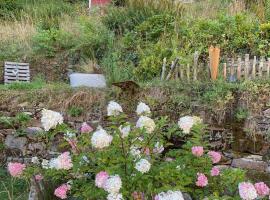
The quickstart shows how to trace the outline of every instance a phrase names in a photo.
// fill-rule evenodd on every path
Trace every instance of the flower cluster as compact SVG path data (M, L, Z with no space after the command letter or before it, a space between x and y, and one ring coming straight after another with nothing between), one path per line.
M239 190L239 194L241 198L241 199L246 200L253 200L258 198L259 197L260 199L265 197L269 195L270 194L270 190L268 186L263 182L256 183L253 185L252 183L248 182L243 182L238 185Z
M188 134L190 133L192 127L196 124L202 123L202 121L199 117L193 116L184 116L186 117L181 117L178 122L179 129L180 127L183 131L183 133Z
M209 151L208 154L209 155L211 159L213 164L218 163L221 159L221 154L217 152L213 151Z
M65 199L67 198L67 194L68 192L71 188L72 187L68 184L62 184L62 185L55 189L54 194L55 196L61 199Z
M11 176L16 177L20 177L25 169L26 168L25 164L18 163L14 162L16 163L8 163L8 170Z
M140 116L140 117L137 122L136 125L137 128L145 129L147 133L152 133L155 129L156 126L154 120L146 116Z
M102 171L98 173L95 178L95 185L99 188L103 189L107 192L109 193L107 197L107 200L122 200L123 198L121 192L120 194L120 190L122 186L122 182L120 176L118 175L109 176L109 175L106 171Z
M148 172L149 171L151 167L151 163L147 160L146 159L142 159L138 161L135 166L136 169L143 174Z
M151 111L149 106L142 102L140 102L137 107L136 111L137 115L142 115L147 116L151 114Z
M157 195L156 195L154 200L184 200L184 198L181 192L179 191L168 191L166 192L162 192Z
M43 109L41 115L42 113L41 122L43 127L45 131L49 131L50 129L55 128L58 124L62 124L63 122L63 117L60 113L53 111L45 109Z
M123 112L123 110L121 106L117 103L113 101L110 101L107 107L107 115L110 116L116 116Z
M98 149L102 149L109 146L111 144L113 137L107 133L104 129L100 128L100 129L94 132L92 136L91 141L93 147Z
M65 152L63 153L56 158L51 159L49 162L49 168L55 169L59 170L60 169L68 170L72 168L73 166L73 165L70 154L69 152Z
M192 148L192 153L194 156L201 157L203 155L204 151L203 147L201 146L195 146L193 147Z

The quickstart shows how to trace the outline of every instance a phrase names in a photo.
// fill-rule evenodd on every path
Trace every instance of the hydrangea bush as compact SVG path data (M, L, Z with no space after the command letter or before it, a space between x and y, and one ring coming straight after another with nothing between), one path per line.
M80 199L98 200L102 199L113 200L133 199L138 200L184 200L183 193L189 193L194 199L202 199L206 197L210 199L222 199L224 195L250 200L258 197L262 198L269 195L269 189L267 185L261 182L254 185L245 181L244 172L240 170L228 170L222 171L215 165L220 162L221 156L220 152L209 151L203 124L200 118L192 116L186 116L179 119L178 126L170 122L166 116L152 119L150 107L144 103L140 102L137 107L136 112L138 116L136 122L131 122L124 113L122 107L117 102L111 101L107 107L108 123L105 127L98 126L95 130L85 122L79 131L75 131L63 125L63 119L60 114L53 111L44 110L41 120L47 135L54 134L58 126L64 135L64 141L70 145L70 150L63 153L49 160L33 157L31 165L26 167L23 163L8 163L8 169L12 177L34 177L38 181L50 181L57 185L54 190L54 195L61 199L65 199L69 196L76 197ZM185 137L186 141L181 149L174 147L170 142L172 136L178 135L179 130Z

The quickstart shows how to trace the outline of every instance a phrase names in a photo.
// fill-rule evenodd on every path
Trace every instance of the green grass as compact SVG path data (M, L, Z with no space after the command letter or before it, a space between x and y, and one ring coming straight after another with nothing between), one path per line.
M7 173L6 169L5 169L2 167L0 167L0 199L3 200L27 200L28 198L28 187L29 189L28 183L24 180L11 178Z

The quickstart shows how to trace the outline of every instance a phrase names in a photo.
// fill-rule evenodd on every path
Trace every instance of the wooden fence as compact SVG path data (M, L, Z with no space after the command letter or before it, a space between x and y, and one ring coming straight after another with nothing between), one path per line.
M232 82L237 80L263 78L270 78L270 58L261 57L258 59L255 55L251 60L249 54L246 54L243 59L240 55L237 59L235 58L230 58L225 62L221 62L220 67L220 71L219 75L222 75L224 79ZM198 63L199 53L195 51L193 59L193 63L185 65L181 64L181 59L177 58L173 61L168 70L167 67L167 62L165 57L163 63L162 69L161 80L178 79L186 81L198 81L198 75L204 70L208 70L209 78L210 80L210 67L205 67L205 64L201 63Z
M263 56L258 59L255 55L251 60L249 54L246 54L243 60L240 56L236 59L228 59L228 62L224 63L223 64L223 75L224 79L228 80L233 81L244 79L246 80L249 79L264 78L262 77L269 78L270 74L270 58L267 59Z

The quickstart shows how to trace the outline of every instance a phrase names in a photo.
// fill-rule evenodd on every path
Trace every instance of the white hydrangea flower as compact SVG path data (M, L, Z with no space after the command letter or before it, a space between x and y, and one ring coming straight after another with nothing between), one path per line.
M136 127L139 128L145 128L148 133L152 133L154 130L156 126L154 120L146 116L141 116L138 120L136 124Z
M104 129L100 128L100 129L94 132L91 139L91 142L94 148L101 149L107 147L111 144L113 137L107 133Z
M141 157L141 153L140 148L134 145L133 144L130 148L130 154L137 159L139 159Z
M116 116L120 114L122 112L123 112L122 108L117 102L111 101L110 101L107 107L107 115L110 116Z
M156 142L155 147L153 150L154 153L159 153L159 154L163 152L164 150L164 146L158 142Z
M69 152L65 152L61 154L56 158L52 158L49 162L49 168L54 169L58 169L56 170L63 169L68 170L72 168L73 166L71 157Z
M40 164L38 157L34 156L36 157L32 157L31 160L32 163L37 165Z
M122 182L120 177L119 175L115 175L113 176L109 176L104 185L104 190L111 194L118 194L122 186Z
M111 193L109 195L108 193L107 200L123 200L123 198L122 194L119 194L115 193L117 194Z
M123 127L122 124L119 128L119 129L121 133L121 137L124 138L128 137L129 134L131 130L131 126L129 125Z
M47 169L49 168L49 161L45 159L43 159L41 164L42 166L42 168Z
M151 113L150 107L146 104L142 102L140 102L137 106L137 107L136 111L137 115L150 115Z
M156 194L155 200L184 200L184 198L181 192L179 191L168 191L166 192L162 192L157 195Z
M45 109L43 109L41 115L42 113L41 122L43 127L45 131L49 131L50 129L55 128L58 124L62 124L63 122L63 117L60 113L53 111Z
M183 131L183 133L188 134L189 134L191 129L194 125L202 122L202 121L199 117L193 116L184 116L186 117L181 117L178 122L179 129L180 127Z
M139 160L136 164L135 167L138 171L142 173L146 173L150 170L151 166L151 164L148 160L144 159Z

